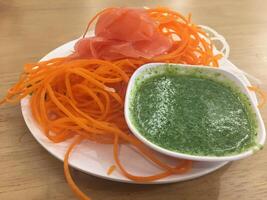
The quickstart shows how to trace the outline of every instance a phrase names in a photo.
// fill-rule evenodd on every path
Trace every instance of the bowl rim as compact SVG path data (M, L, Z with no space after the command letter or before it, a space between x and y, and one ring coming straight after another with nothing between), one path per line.
M266 133L264 123L259 110L257 106L257 102L253 100L252 95L254 93L247 88L252 85L249 82L247 83L242 80L232 72L224 69L216 68L208 66L192 65L185 64L165 63L149 63L143 65L136 70L130 79L128 85L125 98L124 111L126 122L129 128L136 137L145 144L151 148L159 152L169 156L184 159L199 161L227 161L238 160L250 156L263 147L266 137ZM145 71L151 68L155 68L164 66L171 65L179 67L186 69L188 67L192 68L196 68L208 71L214 71L224 75L232 77L234 79L228 79L233 81L235 79L237 87L241 88L242 87L247 91L244 93L248 98L251 104L252 110L256 115L256 119L258 126L257 144L243 152L236 154L224 156L203 156L193 155L172 151L159 146L153 143L144 137L137 129L133 124L131 120L129 108L130 106L130 102L131 92L134 87L136 79L141 73L145 73Z

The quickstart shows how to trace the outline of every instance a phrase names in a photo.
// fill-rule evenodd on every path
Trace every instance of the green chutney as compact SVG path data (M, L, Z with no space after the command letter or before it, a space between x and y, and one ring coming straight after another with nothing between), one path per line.
M131 117L134 125L141 134L149 141L159 146L172 151L193 155L206 156L218 156L233 155L242 152L255 145L256 129L255 117L252 111L248 98L240 92L226 84L207 78L200 77L192 75L180 75L169 73L162 74L153 76L136 85L136 91L132 94L133 98L130 109Z

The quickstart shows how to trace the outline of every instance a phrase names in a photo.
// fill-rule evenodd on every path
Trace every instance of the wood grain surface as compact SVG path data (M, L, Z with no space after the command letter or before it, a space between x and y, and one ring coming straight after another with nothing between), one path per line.
M253 0L242 1L224 0L159 0L155 1L133 0L79 0L75 1L53 0L0 0L0 93L2 97L10 86L16 81L24 63L36 61L48 52L63 43L74 39L80 36L88 20L98 11L109 6L155 6L159 5L168 6L184 14L192 13L194 22L211 26L226 37L231 47L230 60L242 69L262 80L263 88L267 90L267 1ZM267 199L267 147L260 152L243 160L233 162L213 173L197 179L180 183L163 185L135 185L118 183L100 179L74 170L74 177L80 187L95 200L107 199L112 200L139 200L143 199L152 200L191 200L195 199L202 200L250 200L262 200ZM0 200L70 200L75 198L64 179L62 163L48 153L32 137L23 120L19 105L5 105L0 108ZM263 117L267 122L267 108L262 110Z

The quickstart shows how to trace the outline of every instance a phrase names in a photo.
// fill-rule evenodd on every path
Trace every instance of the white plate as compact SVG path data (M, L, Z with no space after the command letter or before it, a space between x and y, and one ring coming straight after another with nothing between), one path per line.
M71 156L69 162L71 166L86 173L102 178L120 182L135 183L123 176L118 170L114 171L111 175L107 175L107 171L110 166L114 164L112 145L99 144L88 141L83 141L75 150ZM33 118L32 115L29 104L29 97L22 99L21 104L22 114L27 125L32 134L39 143L49 152L58 159L62 161L67 148L71 142L70 140L57 144L55 144L49 141ZM121 145L120 155L122 162L129 171L137 175L149 175L160 171L161 170L145 159L134 150L127 145ZM177 182L183 181L199 177L212 172L227 164L229 162L194 162L191 171L180 175L173 175L163 179L152 182L151 184L157 184ZM46 60L52 58L65 56L70 54L76 41L76 39L59 47L52 51L41 60ZM227 59L222 59L221 63L226 69L235 71L236 67ZM163 157L169 164L175 163L175 159L164 156ZM239 73L240 78L247 82L246 77ZM253 97L256 103L257 101L255 94Z

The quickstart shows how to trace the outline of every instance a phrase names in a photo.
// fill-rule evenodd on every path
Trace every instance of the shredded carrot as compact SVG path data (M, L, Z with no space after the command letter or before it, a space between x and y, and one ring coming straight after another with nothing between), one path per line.
M107 175L111 175L113 173L116 168L116 166L115 165L111 165L108 170L107 173Z
M249 86L248 89L255 92L255 93L259 95L260 99L260 101L258 105L258 108L263 108L263 107L267 102L267 93L260 89L259 87L255 86Z
M149 16L157 22L159 31L171 38L174 44L171 50L165 54L149 59L142 58L138 59L125 58L120 60L110 61L106 61L98 59L83 59L68 57L56 58L49 60L36 63L26 64L24 67L24 71L18 82L10 89L4 99L0 101L0 105L6 102L18 102L30 94L30 105L33 117L43 129L47 137L52 141L56 143L64 141L70 138L77 137L66 153L64 161L64 170L67 181L74 193L81 199L89 199L77 186L74 182L70 174L68 163L69 156L74 147L80 143L83 139L105 144L113 144L113 154L116 165L125 176L130 179L139 182L145 182L157 180L175 174L184 173L191 169L192 161L182 160L177 161L177 166L170 166L162 161L148 148L132 135L126 124L124 117L124 102L125 94L128 82L131 76L137 68L146 63L153 62L184 63L198 65L208 65L217 67L221 54L215 55L213 51L213 45L210 39L201 28L192 23L191 13L187 18L178 13L165 8L146 9ZM131 174L124 167L120 161L119 156L119 144L128 143L138 150L141 154L158 166L162 171L156 174L145 177ZM84 37L95 19L103 13L112 8L109 8L102 11L92 18L87 27L83 37ZM116 168L112 165L108 172L109 175Z
M176 167L170 168L172 167L167 167L170 169L167 169L164 171L154 175L146 176L139 176L133 175L126 170L121 163L119 159L119 155L118 151L119 151L118 147L119 141L119 136L117 135L115 135L114 144L114 158L116 163L119 167L123 174L128 178L137 182L143 183L148 182L154 181L160 179L167 177L173 174L178 174L183 173L187 171L191 168L192 162L192 161L187 160L183 160L181 164Z
M70 146L67 151L65 155L64 162L64 171L67 182L68 183L70 187L76 195L80 200L90 200L90 198L80 190L73 180L70 173L68 162L71 151L75 148L74 147L80 143L82 139L81 137L77 137L74 141Z
M172 51L162 55L155 57L151 61L162 62L183 63L197 65L208 65L218 67L218 61L221 57L217 55L222 55L220 54L214 55L213 49L213 45L207 34L199 27L191 22L191 14L189 14L188 18L183 17L182 15L167 8L158 8L154 9L147 9L148 14L159 24L159 28L162 33L165 34L167 33L174 43L174 47Z

